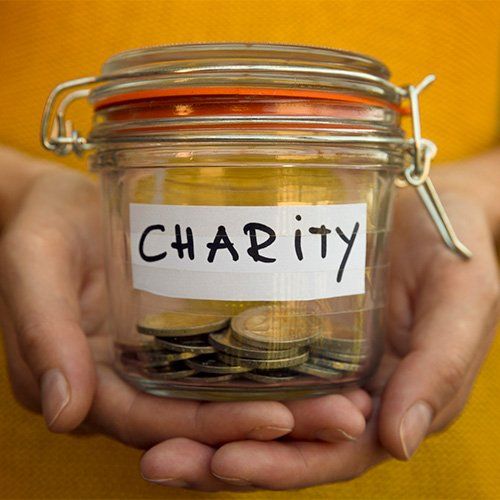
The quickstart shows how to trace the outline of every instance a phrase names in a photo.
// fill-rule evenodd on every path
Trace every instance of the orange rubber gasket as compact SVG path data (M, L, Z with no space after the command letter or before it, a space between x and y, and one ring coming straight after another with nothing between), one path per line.
M403 115L409 115L409 109L405 107L396 105L392 103L374 98L370 98L352 95L322 91L294 89L258 88L226 87L184 87L182 88L176 88L144 90L111 96L95 103L94 110L97 111L113 105L165 97L182 96L225 95L251 95L275 97L301 97L315 99L323 99L357 103L372 105L383 107L387 107Z

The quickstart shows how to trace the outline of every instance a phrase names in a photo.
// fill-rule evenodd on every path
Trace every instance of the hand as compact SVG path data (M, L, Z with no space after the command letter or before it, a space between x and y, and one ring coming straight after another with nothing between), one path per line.
M150 477L178 477L193 486L209 484L213 474L229 485L274 489L299 488L354 478L390 455L403 460L410 458L422 440L430 433L442 430L458 416L465 404L472 386L492 340L498 315L499 293L498 271L491 225L497 214L487 209L489 200L481 199L490 188L474 186L478 171L478 162L471 162L470 168L455 166L435 172L434 179L457 233L474 254L473 259L467 262L453 254L444 246L423 206L411 187L399 192L391 249L391 275L386 348L380 368L370 387L375 410L365 432L356 440L333 443L314 441L314 435L305 435L296 427L285 440L266 442L251 440L228 443L218 448L176 440L167 440L148 451L142 459L143 475ZM296 415L314 414L316 405L322 406L322 399L286 403ZM190 465L176 463L168 458L181 446L189 451ZM360 401L357 406L364 409L367 416L370 405ZM196 459L199 454L203 456L205 467ZM489 184L492 178L485 176Z
M8 217L0 237L0 321L4 335L9 373L14 394L21 403L34 411L42 411L48 426L53 432L67 432L84 428L105 433L127 444L144 449L157 445L169 454L163 458L157 476L155 463L144 469L145 474L171 485L183 485L182 480L201 489L241 488L237 485L231 486L209 474L213 447L229 442L250 439L255 443L281 437L291 432L299 439L314 439L317 434L325 441L344 441L363 434L366 416L370 410L370 400L364 391L355 390L343 396L334 395L310 402L296 402L287 405L277 402L204 403L155 397L138 391L120 379L109 366L112 356L112 347L105 330L107 311L101 237L101 210L97 186L83 175L52 165L40 164L40 172L36 173L38 163L14 153L3 155L0 149L0 159L9 158L2 166L12 182L22 176L24 166L30 163L29 182L8 205ZM169 465L172 469L163 471L163 465Z

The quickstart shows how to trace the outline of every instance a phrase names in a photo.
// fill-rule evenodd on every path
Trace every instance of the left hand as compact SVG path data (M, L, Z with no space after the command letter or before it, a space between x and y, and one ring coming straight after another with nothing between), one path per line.
M217 448L183 439L170 439L159 444L143 455L141 467L144 477L182 477L187 485L202 489L214 484L214 476L228 485L273 489L294 489L354 478L391 455L399 459L409 459L423 439L430 433L445 429L463 409L474 381L491 343L498 314L499 292L498 273L492 231L488 223L491 217L478 201L472 198L468 181L463 192L448 187L446 173L437 184L444 203L458 234L475 255L467 263L445 247L415 193L409 188L399 194L391 246L391 276L386 349L380 368L369 388L372 400L361 389L349 396L367 417L372 416L364 433L356 439L333 443L318 441L312 432L303 430L309 419L329 421L343 414L343 422L349 422L347 406L334 395L316 399L284 403L294 415L295 427L286 440L262 442L251 440L232 442ZM185 458L180 462L172 458L181 454Z
M330 396L313 416L297 411L298 420L284 404L274 401L204 402L158 397L140 391L122 380L111 368L113 351L105 320L107 312L102 245L100 193L96 184L81 174L0 148L0 230L0 321L12 391L22 405L44 415L48 428L54 432L100 431L130 446L146 449L166 440L178 450L168 457L181 475L161 476L161 483L177 486L184 485L183 467L189 467L189 484L204 489L219 489L230 486L208 474L213 447L243 439L270 440L286 435L294 428L301 439L313 439L320 430L319 438L327 441L347 439L346 435L359 436L365 429L365 419L358 403L366 409L370 399L359 389L348 394ZM10 186L2 185L7 176Z

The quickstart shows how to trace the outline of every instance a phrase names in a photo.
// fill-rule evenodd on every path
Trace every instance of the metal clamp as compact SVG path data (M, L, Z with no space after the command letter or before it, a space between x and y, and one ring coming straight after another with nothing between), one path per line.
M472 258L472 253L458 238L429 176L431 163L437 152L436 144L421 137L421 128L419 94L435 80L435 75L428 75L418 86L407 86L407 97L410 102L412 125L412 133L413 137L408 140L408 148L411 161L408 167L403 171L403 178L397 179L396 184L399 188L410 185L416 188L417 192L444 242L451 250L463 258L468 259Z
M89 88L76 90L64 96L59 105L55 114L55 119L52 118L54 105L57 98L63 92L96 83L99 79L96 77L87 77L65 82L55 87L50 94L47 100L42 114L41 133L41 142L45 148L54 152L59 155L66 155L74 151L79 156L86 150L91 148L85 137L80 135L78 131L74 130L71 122L65 118L65 114L68 107L75 100L88 97L90 90Z

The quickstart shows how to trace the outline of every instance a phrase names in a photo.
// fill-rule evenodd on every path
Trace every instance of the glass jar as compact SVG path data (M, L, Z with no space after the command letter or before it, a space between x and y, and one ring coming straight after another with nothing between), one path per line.
M131 383L152 394L210 400L306 397L337 391L348 385L362 385L376 369L382 352L388 264L387 245L390 230L395 180L416 186L445 240L457 252L467 253L453 235L428 177L433 145L419 136L418 95L430 80L417 87L400 88L390 82L387 67L372 58L353 53L314 47L262 44L193 44L140 49L119 54L106 61L100 76L60 84L49 97L42 124L43 145L61 154L95 149L89 164L100 175L104 204L107 282L110 302L109 323L116 354L115 369ZM64 117L68 104L85 96L94 108L92 131L87 139L71 129ZM400 126L401 116L412 112L414 137L406 140ZM49 138L56 98L63 94L56 116L56 135ZM71 88L93 86L67 93ZM409 98L409 110L401 104Z

